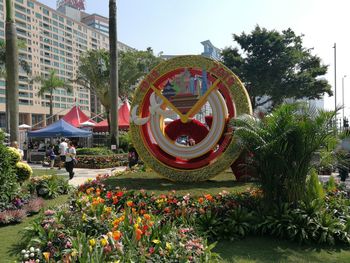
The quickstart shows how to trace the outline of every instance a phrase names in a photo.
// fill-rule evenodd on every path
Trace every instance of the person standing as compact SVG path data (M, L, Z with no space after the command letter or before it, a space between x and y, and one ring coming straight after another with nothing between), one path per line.
M26 162L28 158L28 146L26 141L24 141L23 146L23 150L24 156L23 158Z
M72 179L74 175L73 168L74 170L74 161L76 157L76 150L72 142L70 141L69 140L68 147L68 148L66 152L65 165L66 170L69 174L69 179Z
M59 166L58 170L60 170L62 166L62 164L64 164L66 160L66 152L68 147L67 143L63 137L61 140L61 143L59 145L59 149L60 159Z
M48 156L50 160L50 169L53 169L54 168L54 164L55 162L56 156L54 152L54 149L52 145L50 145L49 148L48 152Z

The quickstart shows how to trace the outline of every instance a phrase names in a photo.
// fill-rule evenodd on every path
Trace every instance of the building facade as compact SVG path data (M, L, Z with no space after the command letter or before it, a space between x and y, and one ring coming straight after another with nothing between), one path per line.
M40 88L40 83L31 83L30 78L34 76L47 75L50 70L55 70L58 76L68 82L75 79L80 55L91 49L109 49L109 39L105 34L81 22L81 17L87 14L73 8L61 6L62 10L58 11L48 7L35 0L14 0L14 14L16 22L17 32L17 37L26 44L25 48L19 49L19 56L29 64L31 71L29 77L20 67L19 72L19 100L20 124L24 123L32 126L36 128L45 126L53 120L46 120L49 113L49 94L42 96L38 96L38 92ZM79 104L81 108L86 114L90 115L91 107L91 96L89 90L75 83L72 83L73 91L71 94L64 89L58 89L54 91L53 103L54 109L55 119L66 114L73 105ZM6 127L5 118L5 79L0 79L0 127ZM5 41L5 0L0 0L0 40ZM124 50L130 48L119 41L118 48Z

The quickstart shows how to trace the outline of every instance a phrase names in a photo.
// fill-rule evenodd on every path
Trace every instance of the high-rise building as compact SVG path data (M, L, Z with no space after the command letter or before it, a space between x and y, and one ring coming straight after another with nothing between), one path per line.
M68 82L76 78L76 74L80 55L90 49L109 49L109 41L108 36L95 28L89 26L83 22L82 17L88 16L87 14L69 5L70 1L62 1L59 10L55 10L34 0L14 0L14 11L17 29L17 34L18 38L26 43L26 47L19 50L19 56L29 64L31 71L31 76L47 75L50 70L55 70L58 76ZM30 83L30 77L20 68L19 81L19 100L20 124L25 123L37 127L41 127L46 125L46 118L49 113L49 94L42 96L38 96L38 92L40 88L40 83ZM90 114L91 108L91 98L90 91L75 83L72 82L73 92L69 93L64 89L59 89L55 90L53 99L54 113L58 116L63 116L75 103L79 104L81 108L86 114ZM0 78L0 127L5 127L5 80ZM0 40L5 41L5 0L0 0ZM132 48L119 42L117 47L122 50L127 50ZM94 110L98 111L96 108L98 103L94 103ZM66 6L64 2L68 2Z

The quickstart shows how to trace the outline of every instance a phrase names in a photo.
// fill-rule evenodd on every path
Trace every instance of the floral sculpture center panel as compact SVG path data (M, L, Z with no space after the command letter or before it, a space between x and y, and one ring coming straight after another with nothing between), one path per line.
M131 115L130 128L134 145L143 161L155 171L161 175L175 181L189 182L206 180L215 176L226 169L238 158L240 151L233 134L232 128L229 124L229 120L243 114L251 114L252 110L248 94L238 77L222 64L216 61L200 56L180 56L163 62L153 69L140 84L134 95L134 99L131 108Z

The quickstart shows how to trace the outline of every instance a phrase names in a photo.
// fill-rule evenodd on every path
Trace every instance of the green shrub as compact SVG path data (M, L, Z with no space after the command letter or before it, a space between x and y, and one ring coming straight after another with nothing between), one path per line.
M129 134L130 133L126 133L119 136L119 149L120 147L123 151L125 153L129 151L129 146L131 142L131 140Z
M33 177L31 178L27 186L30 193L35 194L46 199L51 199L56 197L60 195L67 194L70 188L67 179L64 178L56 175L43 175L45 176Z
M326 186L326 190L329 192L333 192L337 189L337 185L335 181L335 178L332 176L330 176L328 181L325 186Z
M13 166L14 165L21 160L21 156L17 149L16 149L12 147L5 148L7 149L7 153L9 156L10 162Z
M306 184L305 198L305 202L309 203L315 199L324 199L325 195L322 184L321 183L319 180L318 175L315 169L311 169L309 176L307 177Z
M80 148L76 149L77 153L77 155L92 155L96 156L107 155L112 155L113 153L110 149L106 148L98 147L94 148Z
M32 176L33 172L31 167L27 164L22 162L18 162L15 169L17 177L17 181L20 183L22 183L27 180Z
M3 145L4 136L2 132L0 130L0 202L4 202L7 203L13 198L17 191L18 187L18 185L14 168L12 164L13 160L11 160L11 156L9 156L9 152L7 148Z

